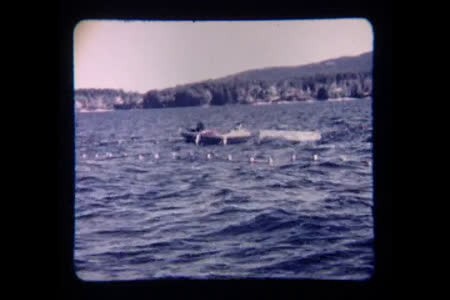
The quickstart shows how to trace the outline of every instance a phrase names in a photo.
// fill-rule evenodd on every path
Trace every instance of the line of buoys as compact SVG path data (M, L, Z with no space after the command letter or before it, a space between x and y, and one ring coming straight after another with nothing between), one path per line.
M267 164L271 166L281 163L293 163L296 161L319 161L320 159L318 154L312 154L309 159L303 157L299 159L296 152L293 152L284 159L279 156L277 158L272 155L267 154L263 155L256 152L249 154L244 158L240 157L235 157L230 153L222 155L210 151L206 152L201 151L196 153L194 151L190 151L183 154L175 151L172 151L168 157L174 159L172 160L186 159L193 161L198 160L218 161L241 162L246 162L250 164ZM161 160L161 154L158 152L143 153L137 154L131 156L126 152L115 155L109 151L104 153L97 153L89 155L86 153L81 153L80 157L85 160L89 159L89 156L94 157L98 160L114 159L128 157L135 157L139 160L142 161L147 159L157 161ZM351 161L347 155L340 155L335 158L343 162ZM360 162L366 166L371 167L372 165L372 160L366 159Z
M100 152L95 154L95 158L99 159L127 157L129 155L125 152L120 155L115 156L110 152L106 152L103 156ZM139 160L143 160L145 156L152 156L154 160L158 160L161 158L160 153L156 152L154 153L150 153L144 154L146 153L137 154L136 156ZM262 160L257 158L257 154L252 154L248 156L248 161L252 163L255 162L261 162ZM221 157L212 152L207 152L205 156L208 160L215 158L219 158ZM182 158L180 154L176 152L171 152L171 158L176 159ZM232 154L227 154L225 160L233 161L234 159ZM265 161L272 163L274 162L274 159L270 154ZM290 158L291 162L297 160L296 153L293 153ZM191 151L187 153L187 157L194 158L196 155ZM88 158L88 154L84 153L80 156L84 159ZM313 160L317 160L318 156L313 154Z

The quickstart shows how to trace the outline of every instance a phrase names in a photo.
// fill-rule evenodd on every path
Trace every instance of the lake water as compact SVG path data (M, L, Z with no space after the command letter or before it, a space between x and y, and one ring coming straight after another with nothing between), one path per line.
M373 248L372 103L369 98L349 101L301 103L258 106L232 105L220 107L197 107L117 111L97 113L77 113L76 121L75 267L78 276L84 280L123 280L169 278L272 278L361 280L369 278L373 271L374 257ZM317 142L292 143L284 141L259 142L255 139L236 145L199 146L185 143L179 133L180 128L193 127L200 119L208 128L229 129L241 122L251 131L266 129L321 131L322 139ZM250 155L256 158L254 163L249 162ZM273 163L268 163L269 155Z

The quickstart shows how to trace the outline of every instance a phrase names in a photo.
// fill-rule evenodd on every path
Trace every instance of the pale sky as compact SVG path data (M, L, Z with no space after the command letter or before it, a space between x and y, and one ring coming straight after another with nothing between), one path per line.
M74 30L74 88L109 88L130 91L146 92L152 89L160 89L182 84L217 78L252 69L281 66L296 66L344 56L358 55L373 50L373 34L371 24L366 19L324 19L303 21L210 21L206 22L170 21L107 21L89 20L78 23Z

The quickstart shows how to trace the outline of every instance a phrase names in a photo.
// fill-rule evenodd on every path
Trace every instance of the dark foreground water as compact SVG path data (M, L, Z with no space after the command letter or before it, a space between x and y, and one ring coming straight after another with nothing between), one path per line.
M125 280L181 277L196 278L259 278L368 279L373 272L372 163L372 128L371 99L340 102L323 102L259 106L236 106L157 109L76 114L76 123L75 266L78 276L84 280ZM322 141L294 144L281 141L258 143L255 139L239 145L213 146L199 146L184 143L179 134L179 128L195 125L200 119L209 127L228 129L241 120L248 129L319 130L322 135ZM249 163L249 156L255 156L256 163ZM270 155L273 164L267 163Z

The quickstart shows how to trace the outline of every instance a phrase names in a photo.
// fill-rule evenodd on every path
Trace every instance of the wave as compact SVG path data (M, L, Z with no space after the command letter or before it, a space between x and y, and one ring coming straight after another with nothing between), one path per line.
M322 168L340 169L344 166L346 166L345 164L332 162L333 161L327 161L323 162L319 162L318 166Z
M278 228L281 221L287 217L295 215L282 209L277 209L269 213L262 213L258 215L249 221L240 223L241 224L230 225L224 228L217 232L213 233L215 235L240 235L249 233L254 232L260 232L271 231Z
M206 216L206 218L221 216L225 216L229 215L245 213L254 213L260 211L257 209L245 209L235 206L227 206L217 212L211 213Z
M115 237L120 237L120 236L129 238L131 236L142 236L142 235L150 232L150 230L148 229L121 229L117 228L119 229L114 229L100 230L94 231L95 234L103 236Z
M123 171L128 173L137 174L144 174L149 172L149 170L147 169L135 168L127 167L129 168L124 168Z
M292 258L261 267L254 268L252 271L255 273L259 273L268 274L280 272L285 273L291 272L295 274L307 274L310 272L317 272L319 271L336 269L336 272L342 272L342 260L352 259L361 254L359 250L335 250L333 251L329 251L317 253L305 253L296 258ZM363 266L358 266L353 269L359 269ZM337 273L329 275L338 275ZM334 267L338 265L338 269Z
M78 185L75 189L75 193L90 193L94 191L94 189L89 187L78 187Z
M218 191L214 192L213 196L224 196L229 195L234 192L233 191L233 190L227 188L223 188Z
M174 259L173 258L172 263L189 263L200 260L205 258L209 258L212 255L219 253L221 251L215 250L213 251L209 251L193 253L188 253L182 254L178 256Z
M129 200L129 199L134 197L135 195L132 193L126 192L126 193L118 195L108 196L103 197L103 200L113 201L118 200Z

